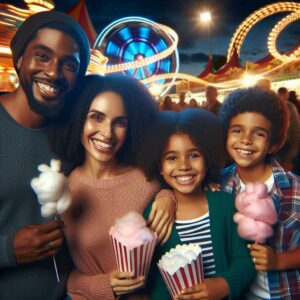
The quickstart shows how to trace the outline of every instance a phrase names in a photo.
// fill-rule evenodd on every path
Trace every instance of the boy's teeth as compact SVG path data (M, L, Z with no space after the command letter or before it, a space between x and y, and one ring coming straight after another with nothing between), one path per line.
M237 151L241 154L245 155L249 155L252 154L252 151L239 149Z
M48 85L44 83L38 82L37 84L41 90L46 91L44 92L57 93L59 90L59 88L55 88L55 87Z

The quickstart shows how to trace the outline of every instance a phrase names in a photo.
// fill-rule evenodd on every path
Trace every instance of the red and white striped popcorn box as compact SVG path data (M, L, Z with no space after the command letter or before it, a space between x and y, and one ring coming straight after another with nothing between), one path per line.
M175 273L171 275L157 264L164 281L172 298L175 299L175 295L180 293L182 289L183 289L202 283L204 280L204 275L202 258L202 254L200 252L194 261L193 259L192 262L187 264L183 267L179 268Z
M130 250L116 239L111 236L113 246L116 260L118 271L123 272L133 272L135 277L141 276L145 276L145 280L147 278L152 258L156 244L156 238L153 239L152 242L148 242L138 247L134 248Z

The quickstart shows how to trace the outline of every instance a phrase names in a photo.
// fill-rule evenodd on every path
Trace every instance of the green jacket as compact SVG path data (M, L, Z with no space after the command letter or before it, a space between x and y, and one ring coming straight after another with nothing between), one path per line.
M229 299L236 299L242 292L249 285L253 278L255 272L254 265L251 260L249 252L246 245L246 242L239 237L237 231L237 226L233 220L233 215L236 210L234 206L234 200L232 196L224 192L212 192L210 191L205 193L208 200L209 210L210 226L215 263L216 271L215 277L223 277L228 283L230 290ZM168 291L156 264L160 260L161 256L177 245L182 243L174 225L173 230L169 239L164 246L157 246L152 260L152 264L147 281L146 287L146 291L152 300L160 300L171 299ZM151 209L151 204L145 211L145 217L147 218Z

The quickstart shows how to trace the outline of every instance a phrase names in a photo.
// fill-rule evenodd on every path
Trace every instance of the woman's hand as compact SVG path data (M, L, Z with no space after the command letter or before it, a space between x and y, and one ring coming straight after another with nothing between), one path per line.
M141 276L136 278L132 278L133 274L130 272L123 272L115 271L111 273L111 283L112 289L115 295L118 296L125 294L131 293L135 291L144 286L144 282L145 280L144 276Z
M202 283L183 290L180 294L176 295L175 299L180 299L184 300L189 299L214 300L218 300L222 299L227 296L229 292L229 288L227 283L224 278L220 277L216 278L213 278L207 279Z
M159 196L161 197L156 197L155 201L153 202L151 211L148 220L148 224L151 229L157 233L158 238L158 242L162 242L160 243L163 244L168 240L172 230L175 218L176 205L174 200L173 200L168 197L164 196Z

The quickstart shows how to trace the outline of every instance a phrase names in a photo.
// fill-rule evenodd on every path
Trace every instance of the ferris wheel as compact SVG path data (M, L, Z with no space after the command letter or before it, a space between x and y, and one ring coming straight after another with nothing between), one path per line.
M150 77L171 73L177 73L179 66L179 58L177 48L178 38L176 33L170 28L164 25L159 24L148 19L140 17L128 17L117 20L110 24L98 35L93 48L99 50L108 60L106 68L106 73L120 72L127 75L134 77L139 80L146 79ZM160 93L161 95L166 93L171 85L169 85L173 79L162 78L154 84L163 86L163 92Z

